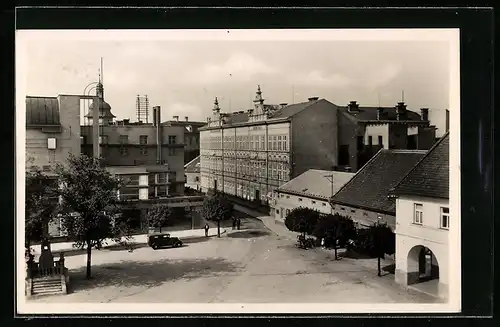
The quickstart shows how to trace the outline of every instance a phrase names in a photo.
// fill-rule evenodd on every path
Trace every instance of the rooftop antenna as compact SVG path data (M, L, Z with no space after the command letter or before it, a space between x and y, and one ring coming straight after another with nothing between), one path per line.
M402 90L402 96L401 101L404 102L404 90Z
M101 58L101 62L100 75L100 81L102 85L103 83L103 59L101 56L100 60Z

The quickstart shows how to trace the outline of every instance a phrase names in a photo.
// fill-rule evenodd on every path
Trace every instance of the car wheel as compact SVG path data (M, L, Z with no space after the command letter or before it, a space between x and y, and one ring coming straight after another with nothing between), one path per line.
M155 244L151 246L153 247L152 248L155 250L159 249L157 248L159 247Z

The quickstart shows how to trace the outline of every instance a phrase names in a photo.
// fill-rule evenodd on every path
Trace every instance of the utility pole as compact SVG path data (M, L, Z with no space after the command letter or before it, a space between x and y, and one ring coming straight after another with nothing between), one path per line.
M333 171L332 174L328 175L324 175L325 178L330 182L331 186L331 194L330 199L333 198L334 188ZM330 203L330 209L332 216L333 214L333 208Z

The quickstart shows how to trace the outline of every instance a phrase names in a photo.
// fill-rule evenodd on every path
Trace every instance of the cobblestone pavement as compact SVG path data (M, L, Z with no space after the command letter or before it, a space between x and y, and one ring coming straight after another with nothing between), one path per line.
M372 259L373 264L353 259L333 260L331 253L320 249L304 250L296 248L292 237L279 236L266 229L259 220L243 219L241 231L229 229L225 236L188 244L181 248L155 250L145 247L129 252L125 250L108 250L94 251L92 271L94 278L90 280L84 279L86 259L84 255L68 257L66 262L71 274L71 291L69 295L33 298L38 302L99 302L103 303L132 302L208 303L235 302L255 303L270 302L294 302L391 303L434 302L434 299L423 294L409 292L401 289L395 284L393 275L377 277L376 260Z

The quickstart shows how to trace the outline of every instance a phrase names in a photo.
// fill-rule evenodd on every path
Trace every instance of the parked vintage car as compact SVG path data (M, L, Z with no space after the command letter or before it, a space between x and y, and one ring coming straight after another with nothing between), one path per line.
M149 246L156 250L157 249L164 247L181 247L183 244L181 240L177 237L171 237L169 233L164 233L158 232L160 233L152 233L148 235L148 246Z

